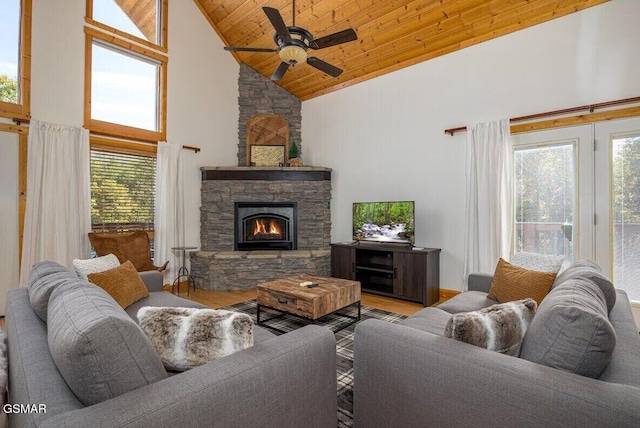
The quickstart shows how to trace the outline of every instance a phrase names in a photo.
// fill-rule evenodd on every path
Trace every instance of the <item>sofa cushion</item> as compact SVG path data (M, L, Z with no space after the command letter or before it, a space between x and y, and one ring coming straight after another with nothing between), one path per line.
M467 291L462 293L461 293L442 303L437 306L440 309L449 313L468 312L479 310L499 303L495 300L489 299L486 292L474 291Z
M137 301L150 295L144 283L140 277L136 269L130 261L126 262L112 269L107 270L103 272L92 273L88 275L89 281L103 289L124 309Z
M43 322L47 323L47 311L50 295L57 287L70 281L73 282L77 281L77 277L63 266L55 262L49 261L44 261L35 264L30 271L28 283L28 289L29 299L33 310Z
M532 322L523 342L521 358L551 367L594 378L598 378L607 366L615 347L616 333L607 316L607 308L604 296L600 288L591 281L579 278L575 278L563 282L555 287L547 296L539 307L536 315Z
M523 338L535 313L537 305L533 299L529 298L523 300L499 304L473 312L453 314L445 328L444 336L460 341L501 353L515 356L519 356Z
M250 316L243 313L224 310L166 307L151 307L147 306L140 309L137 315L140 326L150 339L157 351L166 369L174 371L184 371L228 355L253 345L253 322Z
M525 252L518 252L513 255L510 260L511 264L525 268L525 269L543 272L558 273L565 259L565 256L549 255Z
M602 291L606 300L607 309L607 313L610 313L616 301L616 291L611 281L605 277L599 265L589 260L582 260L574 263L558 274L552 286L552 289L570 279L577 278L585 278L594 282Z
M49 348L58 370L71 390L86 407L115 397L165 378L167 374L153 346L142 330L108 294L100 288L76 278L75 281L60 286L51 293L48 312L48 338Z
M451 317L451 314L436 307L427 307L420 310L411 316L399 322L399 324L441 336L444 335L445 328Z
M547 295L556 276L556 273L541 272L525 269L521 267L513 265L500 258L495 271L491 286L487 297L500 303L531 298L539 305L543 298Z
M72 262L76 273L78 277L84 280L88 280L87 276L92 273L96 273L105 271L119 266L120 263L117 257L113 254L109 254L104 256L87 259L74 259Z

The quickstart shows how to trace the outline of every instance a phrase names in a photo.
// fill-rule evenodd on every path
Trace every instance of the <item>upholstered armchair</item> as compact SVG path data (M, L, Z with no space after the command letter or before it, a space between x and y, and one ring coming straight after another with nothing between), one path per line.
M142 272L155 270L161 272L165 270L169 262L167 261L161 266L156 266L152 263L151 256L151 249L148 234L144 231L136 231L132 232L108 233L102 233L92 232L88 234L92 246L98 256L103 256L109 254L114 254L122 264L128 260L132 262L138 272Z

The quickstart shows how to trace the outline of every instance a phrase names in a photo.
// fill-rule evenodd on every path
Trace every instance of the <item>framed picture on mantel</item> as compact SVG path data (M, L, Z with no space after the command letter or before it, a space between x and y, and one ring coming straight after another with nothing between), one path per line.
M246 153L246 166L285 166L288 159L289 145L289 125L287 119L279 115L260 114L254 116L249 120L247 130Z
M281 167L285 165L285 145L250 145L250 166L256 166L258 167L262 166L271 167Z

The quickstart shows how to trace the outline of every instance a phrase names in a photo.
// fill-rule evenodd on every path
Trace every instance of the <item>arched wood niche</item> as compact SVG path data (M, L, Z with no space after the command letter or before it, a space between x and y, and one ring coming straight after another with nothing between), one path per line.
M246 158L246 166L285 166L288 160L289 146L289 123L285 117L278 115L261 114L253 116L249 121L247 129Z

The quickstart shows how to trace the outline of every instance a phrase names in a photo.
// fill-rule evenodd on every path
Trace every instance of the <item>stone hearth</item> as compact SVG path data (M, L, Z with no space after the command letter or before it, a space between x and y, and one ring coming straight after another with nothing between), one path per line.
M330 250L331 228L330 203L331 195L331 169L319 167L284 168L272 167L203 167L201 187L201 251L191 254L191 270L194 276L202 278L197 285L210 290L253 289L260 282L306 273L325 276L330 275ZM297 202L297 251L234 251L234 211L236 202Z

